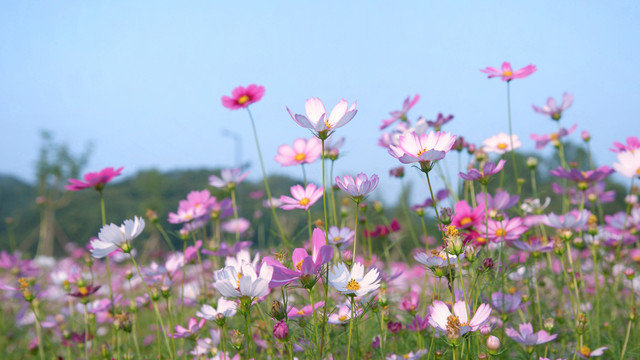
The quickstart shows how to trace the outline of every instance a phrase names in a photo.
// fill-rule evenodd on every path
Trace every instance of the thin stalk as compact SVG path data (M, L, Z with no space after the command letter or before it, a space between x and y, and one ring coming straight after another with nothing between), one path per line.
M161 234L163 238L167 244L169 248L172 252L175 252L175 249L165 230L163 229L162 225L158 222L153 222Z
M329 178L331 193L330 191L332 205L332 209L334 224L332 225L338 226L337 214L337 210L335 200L335 192L333 186L333 173L334 165L335 161L333 160L331 161L330 172L330 180Z
M514 180L517 184L518 179L517 164L516 165L515 151L513 143L512 119L511 115L510 94L510 81L507 81L507 103L508 111L509 133L509 137L511 150L512 164L514 171ZM520 187L516 185L518 195L520 195Z
M353 326L354 320L354 301L352 296L351 301L351 314L349 326L348 344L347 347L347 358L345 359L349 360L350 358L351 343Z
M231 192L232 206L233 211L234 219L237 223L238 219L238 214L236 201L235 190L233 187L230 191ZM236 227L235 235L236 239L236 243L239 242L239 227Z
M316 342L317 345L319 343L319 339L318 328L317 318L314 301L313 294L313 289L308 289L313 316L315 334Z
M421 216L420 218L423 231L425 238L425 253L428 253L429 250L428 246L428 233L424 216Z
M409 212L407 208L406 199L406 192L405 194L406 189L404 183L404 181L402 181L402 193L404 196L400 199L402 210L406 218L406 219L411 237L413 240L416 247L417 248L421 247L420 246L418 238L413 228L411 218ZM432 196L432 200L435 202L436 201Z
M267 197L270 201L271 197L272 199L271 192L269 185L262 155L260 148L257 132L252 114L248 106L247 111L251 121L254 137L258 153L266 191L267 193ZM269 201L272 212L273 217L279 232L281 238L285 246L289 247L287 239L283 231L276 213L273 203Z
M36 333L38 341L38 346L39 356L41 360L45 360L45 355L43 345L42 326L39 317L39 315L35 306L32 300L30 303L32 311L33 311L36 322ZM85 345L86 347L86 342L87 340L85 335L85 337ZM88 359L88 355L86 358ZM87 332L84 333L87 334ZM86 319L85 322L86 324ZM86 309L86 305L85 308ZM85 311L86 314L86 310Z
M358 231L357 226L358 228L358 222L359 202L355 200L356 206L355 214L354 231L353 250L352 257L353 261L355 261L356 255L356 248Z
M313 239L312 238L312 228L311 217L310 210L306 210L308 223L308 232L309 240Z
M89 354L88 340L89 334L88 315L87 306L85 302L84 307L84 318L85 336L84 349L85 355L85 359L88 360L90 359Z
M202 292L206 297L207 291L207 282L205 276L205 271L201 257L200 252L197 248L197 242L196 238L195 231L192 231L192 237L194 244L194 248L196 248L196 252L197 258L201 271L201 276L203 284L202 285ZM205 238L205 240L203 242L207 240ZM187 255L185 254L183 253L183 255Z

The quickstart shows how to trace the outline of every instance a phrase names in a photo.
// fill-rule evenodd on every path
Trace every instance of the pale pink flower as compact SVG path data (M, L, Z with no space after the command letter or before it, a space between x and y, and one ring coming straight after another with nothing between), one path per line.
M487 67L479 71L488 74L488 78L501 77L502 81L510 81L514 79L519 79L526 78L537 70L535 65L530 64L520 69L513 71L510 63L505 61L502 65L500 69L492 67Z
M545 106L539 107L532 105L534 111L539 113L543 115L550 116L554 120L558 121L561 117L563 111L570 107L573 101L573 95L569 94L565 92L563 95L563 99L562 103L559 107L556 102L553 98L549 97Z
M420 94L416 94L413 99L409 96L404 100L402 109L400 110L393 111L390 113L391 117L390 119L382 121L382 125L378 128L383 129L387 127L393 123L398 120L407 121L407 114L410 109L417 103L420 98Z
M241 182L247 177L249 173L248 171L243 173L241 168L237 168L233 169L222 169L220 177L213 175L209 176L209 184L214 187L219 188L224 188L233 189L237 184Z
M278 149L278 155L275 156L275 160L283 166L301 165L306 163L309 164L314 162L321 156L322 150L322 146L321 141L314 137L307 140L302 138L300 138L295 140L292 147L288 145L281 145Z
M398 142L398 146L390 145L388 150L389 154L396 158L402 163L407 164L419 162L424 171L429 171L434 166L435 162L444 158L446 154L452 147L455 141L456 137L450 133L440 132L435 132L431 132L418 135L414 132L409 132L399 137Z
M640 151L623 151L618 153L617 158L618 162L613 163L613 169L617 172L626 177L630 178L634 178L640 176Z
M323 189L316 186L315 184L309 183L306 188L300 185L295 185L290 188L291 193L293 197L290 197L282 195L279 200L284 204L280 207L285 210L302 209L307 210L316 203L323 193Z
M467 333L476 331L482 326L488 322L491 311L491 307L487 304L481 304L471 319L468 319L467 313L472 313L468 309L465 301L457 301L453 307L453 314L444 302L436 299L430 307L430 315L429 322L431 326L441 331L449 333L456 333L461 336Z
M227 221L222 224L222 230L226 232L235 234L236 232L241 234L248 230L250 226L250 222L242 217L237 219L232 219Z
M618 142L614 142L613 144L614 148L610 148L610 151L617 153L623 152L627 151L634 152L635 150L640 148L640 140L635 136L631 136L626 139L627 144L623 144Z
M514 134L511 138L513 143L513 150L511 146L511 141L509 135L502 132L498 134L488 138L483 141L483 151L489 153L491 152L499 154L503 154L510 151L517 149L523 144L518 140L518 136Z
M305 103L305 115L293 114L287 107L287 110L294 121L301 126L313 130L319 138L327 138L330 131L340 127L344 125L354 118L357 112L355 102L349 107L348 102L343 99L334 107L328 117L323 102L318 98L310 98Z

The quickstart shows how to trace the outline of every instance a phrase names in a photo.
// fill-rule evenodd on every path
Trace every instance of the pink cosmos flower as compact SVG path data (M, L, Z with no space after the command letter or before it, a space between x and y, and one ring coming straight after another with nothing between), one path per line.
M563 99L562 103L559 107L556 102L553 98L549 97L545 106L539 107L532 105L534 111L543 115L550 116L554 120L558 121L561 117L563 111L570 107L574 99L573 95L569 94L565 92L563 95Z
M509 241L515 240L517 239L528 230L527 226L523 225L523 221L520 217L516 217L512 219L506 217L501 221L497 221L489 218L488 228L489 232L489 240L496 242Z
M627 144L626 145L618 142L614 142L613 144L614 148L610 148L610 151L617 153L628 151L633 152L637 149L640 149L640 140L635 136L631 136L626 139Z
M399 137L398 142L398 146L390 145L388 150L389 154L396 158L402 163L407 164L419 162L423 171L430 171L435 164L435 162L444 158L446 154L452 147L455 141L456 137L450 133L440 132L431 132L427 133L423 133L419 135L415 132L409 132Z
M482 326L488 322L491 311L491 307L487 304L481 304L471 319L469 320L467 315L468 311L465 301L457 301L453 307L453 314L444 302L436 299L430 307L430 315L429 322L432 327L441 331L461 336L467 333L476 331Z
M313 137L308 140L301 138L295 140L292 147L288 145L281 145L278 149L278 155L275 156L275 160L283 166L288 166L313 163L315 161L321 156L322 150L322 142L317 138Z
M339 188L353 198L354 201L359 202L377 187L379 180L378 176L374 173L369 179L365 173L359 173L355 179L349 175L345 175L343 178L337 177L335 178L336 184Z
M216 198L211 196L209 190L204 190L200 191L192 191L187 195L187 199L180 201L177 213L169 213L168 221L173 224L190 222L197 219L208 218L212 209L213 205L217 203Z
M313 130L320 139L325 139L329 136L329 132L344 125L353 119L357 112L355 102L349 107L348 102L343 99L334 107L328 117L323 102L318 98L310 98L305 103L305 115L293 114L287 107L287 110L294 121L301 126Z
M485 163L483 167L482 171L478 171L478 170L474 168L470 169L467 174L460 172L459 175L464 180L476 181L476 180L486 184L488 181L490 176L499 173L503 169L505 162L504 158L496 164L490 161Z
M243 218L233 219L227 221L223 223L221 227L223 231L234 234L239 233L241 234L248 230L250 226L250 222Z
M640 151L626 151L618 152L617 158L618 162L613 163L613 169L617 172L626 177L630 178L634 178L640 176Z
M543 344L549 342L553 340L558 336L555 334L551 335L544 330L541 330L535 333L534 334L533 330L531 323L524 323L519 325L519 332L511 328L505 328L505 334L515 341L526 346L533 346Z
M392 116L391 119L385 120L382 121L382 125L378 129L384 129L393 123L398 120L407 121L407 114L410 109L417 103L420 98L420 94L416 94L413 99L409 96L404 100L402 109L400 110L393 111L389 114Z
M234 188L237 184L241 182L247 177L249 173L248 171L243 173L241 168L237 168L233 169L225 169L221 170L220 178L212 174L209 178L209 184L214 187L219 188L226 188L230 189Z
M309 316L313 314L313 310L310 304L299 309L295 307L289 307L289 309L287 315L289 319L294 318L306 316ZM320 301L320 302L315 303L313 307L316 311L324 306L324 301Z
M513 150L511 147L511 141L509 135L502 132L494 136L490 137L483 141L483 151L490 153L505 154L503 153L518 149L523 144L518 140L518 136L514 134L511 138L513 143Z
M284 205L280 206L283 210L304 209L306 212L310 207L316 203L323 193L323 190L310 182L305 189L302 185L295 185L290 188L291 193L293 197L281 195L280 200Z
M484 222L484 203L473 209L465 200L461 200L456 203L455 208L455 215L453 216L451 225L453 225L459 229L466 229L478 226Z
M585 345L583 345L578 353L581 358L588 359L592 357L598 357L603 355L605 350L609 349L608 348L607 346L598 348L593 350L592 350L588 347Z
M492 67L487 67L479 71L488 74L488 78L501 77L503 81L510 81L514 79L522 79L527 77L536 71L536 66L531 64L524 67L515 71L513 71L510 63L505 61L502 65L500 70L496 68Z
M119 175L123 169L123 166L116 170L112 167L107 167L98 172L90 172L84 175L84 182L80 180L76 179L69 179L69 184L65 186L66 189L72 191L77 191L82 190L86 188L93 187L97 190L102 190L103 187L115 177Z
M453 115L443 116L443 114L439 113L436 120L434 121L426 121L426 123L429 127L433 127L436 131L440 131L441 127L445 124L451 121L454 117Z
M265 90L264 86L259 86L255 84L252 84L245 88L241 86L236 87L232 92L231 97L226 96L222 96L221 100L223 106L231 110L235 110L239 109L246 108L250 105L258 101L263 97Z
M567 170L560 166L556 169L550 170L550 174L554 176L567 179L575 182L582 183L591 183L603 180L609 175L614 172L614 170L605 165L593 170L585 171L581 171L577 169L573 168Z
M530 138L536 142L536 149L543 149L549 142L553 142L555 146L560 139L574 132L577 128L577 124L575 124L569 129L561 128L558 132L550 134L545 134L541 135L535 134L530 134Z
M187 328L183 327L180 325L176 325L174 329L175 329L176 333L168 334L169 337L174 338L185 338L195 336L200 329L204 326L206 321L203 317L199 322L196 318L191 317L188 323Z

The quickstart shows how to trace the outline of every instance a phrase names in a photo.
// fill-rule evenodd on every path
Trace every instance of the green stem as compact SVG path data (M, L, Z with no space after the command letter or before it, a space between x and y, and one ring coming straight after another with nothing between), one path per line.
M84 349L85 351L85 359L88 360L90 359L89 354L89 348L88 344L89 336L88 313L86 303L85 305L84 303L84 317L85 337Z
M313 315L314 327L313 325L315 332L316 344L320 343L319 342L318 326L316 313L313 295L313 289L308 289L308 291L310 298L310 302L312 310Z
M263 159L260 147L254 120L251 112L247 106L247 111L249 115L251 122L255 141L259 157L261 168L263 174L263 178L267 195L272 212L273 217L279 232L280 236L284 243L285 247L289 247L288 241L284 233L275 210L275 208L271 200L272 196L268 181Z
M355 214L354 229L354 238L352 258L353 262L355 262L356 254L356 248L358 231L357 226L358 228L358 218L359 206L359 202L355 200L356 206Z
M332 209L334 224L336 226L338 226L337 214L337 210L335 200L335 192L333 186L333 173L334 165L335 161L331 160L330 173L330 180L329 178L331 193L330 191L332 205Z
M232 205L234 217L234 219L237 223L238 219L238 214L236 202L235 190L233 187L230 191L231 193ZM236 227L236 231L235 233L236 239L236 243L239 242L239 227ZM271 201L269 197L269 202Z
M45 360L45 356L43 344L42 327L41 323L39 319L39 315L35 306L31 300L30 304L36 321L36 333L38 341L38 346L39 356L41 360ZM85 349L86 347L87 339L85 335ZM86 335L88 332L85 332ZM85 322L86 324L86 319Z
M511 150L512 164L514 171L514 180L516 183L516 187L518 195L520 195L520 188L517 184L518 178L517 166L516 162L514 145L513 142L512 119L511 115L510 94L510 81L507 81L507 101L508 111L509 133L509 137Z
M348 344L347 347L347 360L351 359L350 358L351 343L353 326L354 320L354 301L352 296L351 301L351 314L349 326Z

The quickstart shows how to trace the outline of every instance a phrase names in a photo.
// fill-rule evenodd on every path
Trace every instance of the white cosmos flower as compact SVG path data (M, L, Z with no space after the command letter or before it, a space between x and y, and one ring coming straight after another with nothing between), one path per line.
M144 220L136 216L133 220L128 219L119 227L113 223L108 225L103 226L98 235L98 239L94 239L90 242L92 248L91 253L94 258L101 258L106 256L117 249L122 247L123 244L128 243L140 235L145 226Z
M351 271L349 271L344 263L339 263L332 268L329 274L329 285L331 286L345 295L354 295L360 297L378 289L380 286L380 278L378 270L374 268L370 270L365 276L364 271L364 267L361 263L357 262L352 265Z
M224 296L230 298L237 298L246 296L250 298L257 297L262 297L267 294L269 289L268 285L271 280L273 273L273 268L268 265L262 265L259 276L251 264L244 262L239 272L234 266L228 266L223 269L214 272L215 283L212 285Z
M226 318L231 317L236 314L237 310L237 303L234 301L227 300L223 298L219 298L217 305L217 309L207 304L203 304L200 311L196 312L196 316L203 318L210 321L215 321L218 314L222 314Z

